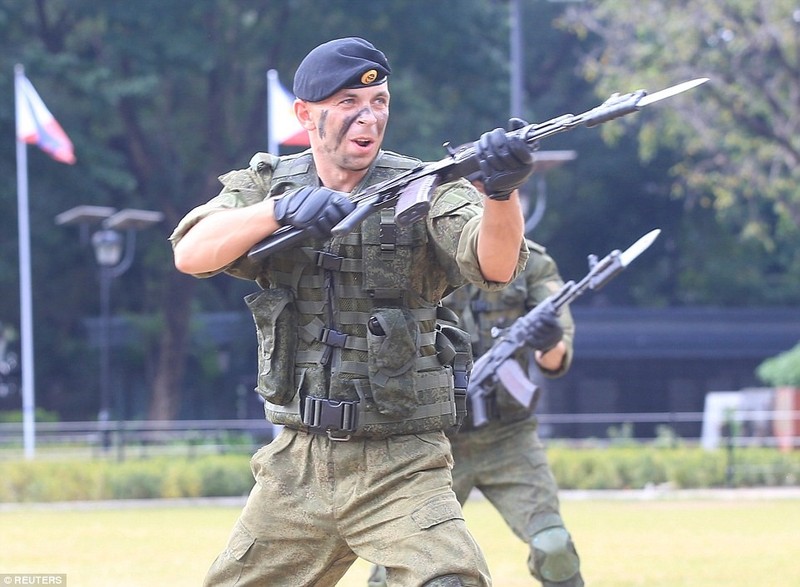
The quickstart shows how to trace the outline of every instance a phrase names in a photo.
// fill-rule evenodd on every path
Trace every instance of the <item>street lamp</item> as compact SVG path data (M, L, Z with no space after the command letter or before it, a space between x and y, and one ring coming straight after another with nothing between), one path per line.
M16 391L16 386L10 379L11 375L15 372L18 366L18 355L9 349L9 344L17 338L12 328L0 322L0 397L7 397Z
M522 0L509 0L509 30L510 92L510 116L524 117L526 108L525 91L525 65L524 61L525 51L524 22ZM547 183L544 173L576 158L577 154L574 150L554 151L538 150L534 156L535 164L536 198L533 210L529 210L531 199L524 197L525 213L524 235L531 234L545 214L547 203ZM539 409L543 413L547 412L547 394L543 394ZM584 0L546 0L550 2L581 2ZM520 190L522 196L528 196L524 185ZM540 432L546 434L543 426Z
M103 446L106 451L111 446L109 424L111 399L110 356L111 306L110 302L111 284L113 279L123 274L131 266L135 253L135 242L136 232L160 222L164 214L155 211L132 209L117 210L109 207L91 206L83 205L68 210L56 216L56 225L79 225L81 232L81 238L84 243L88 240L89 226L100 224L100 229L93 233L91 239L96 261L100 269L101 341L100 381L101 387L100 407L98 415L98 425L103 434ZM117 422L119 427L122 419L122 398L116 393ZM121 230L127 234L124 239ZM118 447L121 452L121 438Z
M524 83L525 76L524 21L521 0L509 0L509 51L510 73L510 116L518 117L524 116L526 107ZM534 156L535 162L536 200L532 210L527 210L531 206L529 197L524 199L525 211L525 234L531 233L535 227L541 221L546 209L547 188L544 172L576 158L577 152L570 150L561 151L537 151ZM583 0L546 0L550 2L580 2ZM521 192L523 196L528 196L527 192L523 185Z
M534 153L534 179L536 183L536 200L533 210L527 210L530 206L530 200L526 199L525 202L526 207L524 233L527 234L531 233L541 220L545 213L547 202L547 185L545 172L561 165L576 158L578 154L573 150L541 150Z
M94 233L92 237L92 245L94 249L96 261L100 267L113 267L119 264L122 256L124 246L122 237L118 231L111 229L103 229Z
M101 395L100 408L98 419L103 430L103 446L106 451L110 446L110 433L108 427L111 400L110 363L110 351L111 311L110 302L111 284L115 275L115 268L120 268L124 244L122 236L118 231L112 229L104 228L94 233L91 240L96 260L100 269L101 345L101 358L100 367ZM117 401L117 420L121 419L119 412L121 402ZM120 274L128 268L123 266L118 272Z

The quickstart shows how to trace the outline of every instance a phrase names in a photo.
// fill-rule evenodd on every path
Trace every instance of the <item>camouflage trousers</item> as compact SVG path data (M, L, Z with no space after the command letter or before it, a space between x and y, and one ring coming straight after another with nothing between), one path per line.
M533 535L544 527L551 526L554 522L564 524L560 517L557 483L548 464L545 449L538 436L536 419L529 419L504 425L494 420L484 427L464 433L453 434L450 438L455 465L453 471L453 488L460 503L465 503L473 489L477 488L497 510L517 537L529 544ZM531 558L528 562L531 573L539 579L539 572ZM568 585L584 585L579 573Z
M476 487L494 505L517 536L526 541L530 538L527 531L530 519L541 513L558 513L559 508L557 484L548 465L544 447L536 432L536 421L524 420L519 422L504 424L494 421L483 427L464 433L453 434L450 438L455 465L452 473L454 490L460 503L465 503L471 491Z
M276 439L253 455L251 466L256 483L234 527L226 549L217 557L206 577L205 586L257 585L275 587L334 586L358 557L390 568L393 585L418 587L440 576L457 575L464 586L490 586L487 565L479 548L466 528L461 509L451 488L452 459L444 433L396 436L383 439L352 439L346 442L332 441L326 437L284 428Z

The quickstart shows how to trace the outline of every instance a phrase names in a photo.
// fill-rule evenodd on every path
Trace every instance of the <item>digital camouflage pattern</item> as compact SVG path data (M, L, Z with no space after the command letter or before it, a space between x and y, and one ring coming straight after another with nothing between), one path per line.
M544 447L538 435L534 409L523 408L497 383L494 390L497 405L489 424L473 429L468 422L457 432L448 432L454 458L453 489L462 506L476 487L495 507L515 535L530 546L528 566L532 575L546 587L580 587L584 584L579 569L579 558L560 514L557 484L548 464ZM540 245L529 241L530 256L524 272L504 290L489 292L468 286L459 289L445 299L445 304L461 317L460 325L472 334L473 351L477 358L493 345L492 328L507 328L519 317L562 287L563 281L553 260ZM567 307L561 317L567 354L560 369L545 375L556 378L566 372L571 362L575 326ZM541 383L542 373L530 363L534 360L530 350L521 350L515 357L535 381ZM367 587L386 587L387 583L383 568L373 567Z
M444 294L468 281L488 289L498 289L505 285L486 282L479 272L476 249L482 197L464 179L437 187L427 219L406 227L395 226L391 209L367 218L359 231L327 241L309 239L308 243L255 262L244 257L223 270L237 277L253 279L265 290L278 289L280 294L256 294L248 300L253 312L260 343L259 393L268 400L264 409L273 423L304 429L301 410L305 397L357 402L359 425L350 435L379 437L448 429L454 425L452 371L437 362L435 344L436 306ZM317 181L310 152L279 159L267 154L255 155L248 169L228 173L220 178L225 187L216 199L190 213L175 231L175 240L201 218L215 210L255 203ZM398 309L410 313L416 323L417 336L413 367L388 377L374 368L377 362L387 360L376 353L394 351L368 338L367 325L371 317ZM383 151L356 192L419 164L418 160ZM297 314L297 349L287 348L290 337L275 337L276 330L294 321ZM290 362L294 353L294 367L279 371L271 365ZM519 269L523 267L527 251L521 246ZM337 337L336 345L320 338Z
M495 386L496 406L494 417L488 424L477 429L464 426L459 433L449 435L454 456L453 488L460 503L465 503L474 488L478 488L500 513L513 532L530 546L528 564L531 574L546 587L580 587L584 584L579 569L579 558L560 515L557 484L548 464L544 447L538 435L534 407L527 409L519 405L498 381ZM473 334L473 347L477 356L487 351L493 343L492 328L505 328L563 286L563 281L553 260L542 246L529 241L530 256L524 272L505 290L494 292L480 291L469 286L462 288L444 301L450 308L461 314L464 327ZM571 364L575 326L569 309L565 308L560 318L564 332L563 341L567 348L567 355L560 369L554 372L543 372L536 366L531 350L520 351L515 358L529 372L534 383L542 384L542 376L555 377L565 374ZM549 554L536 546L542 543L557 548ZM547 536L550 540L543 541L541 536ZM556 538L566 536L560 543Z
M251 464L256 483L224 550L211 567L204 586L256 585L334 587L357 557L382 562L391 569L393 585L463 585L471 587L487 587L491 584L483 556L466 528L461 509L449 488L451 457L444 433L398 436L394 440L352 439L347 442L334 442L325 437L284 429L275 440L254 455ZM459 583L433 582L449 575L457 575Z
M253 313L259 341L258 391L265 399L265 413L272 422L286 426L277 438L254 456L252 463L256 484L225 548L206 578L206 585L266 584L333 586L358 556L387 565L391 581L399 585L490 585L485 559L466 528L460 507L450 488L452 461L445 432L456 422L452 368L439 362L435 343L438 304L444 294L466 283L497 290L508 284L485 282L477 261L477 242L482 197L463 179L437 187L427 219L402 228L391 222L391 212L370 215L354 233L327 240L311 240L255 262L244 256L224 268L199 277L224 273L255 281L263 289L246 298ZM251 205L318 181L310 152L278 159L268 154L256 154L249 168L222 175L223 189L216 198L188 213L171 237L174 244L201 218L220 210ZM417 160L383 151L355 192L418 164ZM308 426L306 420L320 408L323 422L332 414L354 428L328 432ZM524 267L528 253L521 242L517 271ZM368 325L373 317L379 328L369 334ZM393 331L391 342L379 332Z

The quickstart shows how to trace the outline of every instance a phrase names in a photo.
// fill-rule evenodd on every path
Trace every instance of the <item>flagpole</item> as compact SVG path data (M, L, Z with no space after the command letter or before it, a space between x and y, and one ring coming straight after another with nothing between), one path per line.
M21 371L24 456L27 460L35 457L35 415L33 338L30 231L28 192L27 145L17 135L16 144L18 202L19 267L20 277ZM24 67L20 64L15 64L15 89L19 88L20 82L24 76ZM20 95L20 91L15 91L16 100Z
M267 113L268 135L268 153L277 156L279 155L279 144L278 146L274 124L273 114L271 111L272 98L273 92L278 91L276 83L278 80L278 72L274 68L267 71Z

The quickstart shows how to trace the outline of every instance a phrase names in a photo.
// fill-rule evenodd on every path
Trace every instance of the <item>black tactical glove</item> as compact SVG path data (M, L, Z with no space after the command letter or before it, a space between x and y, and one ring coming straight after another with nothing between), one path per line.
M525 127L529 125L529 122L521 118L516 117L512 117L508 119L507 127L506 131L513 131L518 130ZM540 146L540 141L536 141L533 143L528 143L528 148L532 153L538 150Z
M533 171L534 160L531 149L521 137L509 137L503 129L497 128L491 131L484 133L474 145L479 164L485 191L490 198L497 200L507 200L512 192L527 181ZM509 120L509 130L515 130L527 124L521 119L513 118Z
M561 325L555 309L551 301L547 301L538 305L525 321L526 325L526 346L545 352L556 346L563 336L563 329Z
M345 193L322 187L303 187L296 191L286 193L275 201L274 208L275 220L281 225L289 225L302 229L311 229L317 237L329 237L332 229L355 209L355 204L349 199Z

